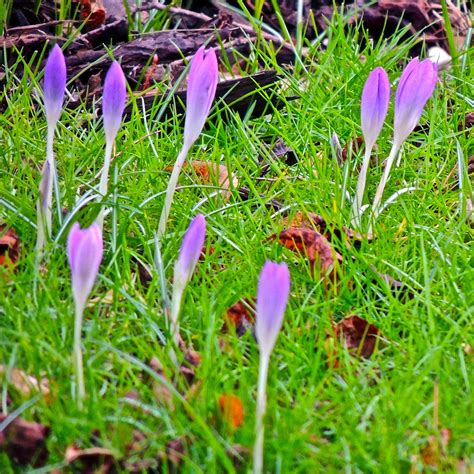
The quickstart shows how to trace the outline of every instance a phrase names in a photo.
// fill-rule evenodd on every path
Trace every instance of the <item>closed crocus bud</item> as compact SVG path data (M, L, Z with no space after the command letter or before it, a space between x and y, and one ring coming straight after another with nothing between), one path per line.
M418 123L426 103L433 93L437 80L437 65L427 59L420 62L418 58L414 58L406 67L400 79L396 94L395 103L394 132L394 145L399 148Z
M60 47L56 44L51 51L48 57L45 68L43 84L44 98L44 103L46 111L47 120L49 127L54 128L59 118L63 103L66 86L66 67L64 55Z
M183 287L188 283L192 276L202 251L205 238L206 228L206 223L204 215L199 214L193 219L186 232L183 239L178 259L175 265L174 284Z
M207 118L215 95L218 79L218 65L216 55L213 49L206 51L203 45L195 54L191 63L188 79L188 87L186 101L186 114L184 132L184 139L185 147L189 148L196 141L200 134Z
M375 143L380 133L387 114L390 98L390 86L388 76L385 70L381 67L377 67L370 74L364 86L361 102L361 124L366 148L371 149Z
M261 354L269 356L272 351L282 324L284 315L288 300L290 288L290 277L288 269L285 263L278 264L267 260L263 267L260 276L258 286L256 306L256 322L255 331Z
M67 248L68 258L71 270L72 280L73 294L76 306L81 311L85 304L96 279L103 254L103 248L102 233L100 227L95 223L85 229L81 229L78 223L75 223L70 230L68 237Z
M110 67L106 75L103 88L103 102L102 107L104 128L107 142L109 143L113 142L120 127L125 106L126 96L126 80L119 62L114 61Z

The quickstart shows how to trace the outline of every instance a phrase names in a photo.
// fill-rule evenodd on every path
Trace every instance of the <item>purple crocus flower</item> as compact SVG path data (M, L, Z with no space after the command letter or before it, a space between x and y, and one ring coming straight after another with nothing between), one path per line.
M272 351L282 324L284 314L288 300L290 288L290 276L286 263L277 264L268 260L264 265L261 272L258 285L256 308L256 337L262 354L269 356Z
M361 124L366 148L371 150L380 133L387 114L390 98L390 86L388 76L385 70L381 67L377 67L370 74L364 86L361 102Z
M186 114L184 132L184 146L188 148L196 141L200 134L207 118L215 95L218 79L218 65L216 55L213 49L206 51L204 46L198 49L193 58L191 64L188 79L188 86L186 102Z
M46 111L47 120L49 128L54 128L59 118L63 103L66 86L66 67L64 55L60 47L56 44L52 49L49 55L45 66L43 83L44 99L44 103Z
M71 270L72 280L73 294L76 305L79 311L82 311L96 279L103 254L103 248L102 233L100 227L95 223L89 227L84 229L80 228L79 223L76 222L72 227L68 235L67 250L68 258Z
M257 392L257 402L255 431L256 435L253 454L253 473L263 473L264 416L266 411L266 390L270 357L283 321L283 317L286 309L290 290L290 276L286 263L277 264L268 260L264 265L261 272L258 285L256 307L256 320L255 331L260 350L258 387Z
M202 214L198 214L192 221L185 234L182 242L178 259L175 266L175 285L185 286L192 276L200 256L204 244L206 229L206 223L205 218Z
M426 103L433 93L437 80L437 65L428 59L426 59L420 62L418 58L414 58L407 66L402 74L397 90L395 100L394 135L394 145L400 147L418 123Z
M106 75L103 88L103 103L102 107L104 126L107 143L113 142L120 127L125 106L126 96L126 82L124 74L120 65L117 61L114 61L110 67Z

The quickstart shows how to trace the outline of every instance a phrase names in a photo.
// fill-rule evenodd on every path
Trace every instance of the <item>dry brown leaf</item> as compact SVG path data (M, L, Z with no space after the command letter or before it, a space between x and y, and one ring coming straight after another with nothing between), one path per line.
M333 225L330 226L323 217L317 214L310 212L305 213L301 211L297 211L291 220L287 217L283 218L282 223L284 227L297 228L301 227L305 228L309 228L314 230L325 236L328 241L332 243L337 243L333 241L334 237L340 240L343 234L346 236L346 242L348 247L350 247L350 243L357 247L364 240L372 241L373 237L372 234L364 235L356 231L345 226L343 226L339 229Z
M353 315L345 318L334 327L336 338L341 341L344 345L352 354L368 358L371 356L374 351L378 337L380 332L378 328L356 315Z
M166 448L166 455L169 462L175 467L179 466L185 453L185 448L186 440L183 436L183 438L179 438L171 440L167 443Z
M2 431L0 431L0 450L6 452L9 458L18 465L30 465L34 467L40 467L45 465L49 454L46 444L46 440L50 432L50 428L38 423L25 421L23 418L16 418ZM0 414L0 423L5 420L6 415Z
M236 189L239 182L237 177L229 172L226 166L204 161L194 160L190 162L190 164L196 174L204 184L212 183L216 183L223 189L222 194L227 201L230 198L231 194L228 190L232 183L232 188Z
M14 271L19 258L20 252L20 242L17 234L14 229L8 227L4 224L0 224L0 266L6 267L8 269Z
M152 385L153 391L157 402L166 406L171 410L174 410L173 396L170 390L167 386L167 384L169 381L164 374L163 368L160 362L157 358L153 357L149 363L150 368L154 370L158 375L163 382L153 380Z
M40 381L36 378L27 374L23 371L15 368L11 369L9 375L8 368L0 364L0 379L1 379L8 374L9 377L9 384L15 388L22 396L30 396L34 392L41 392L47 398L50 394L49 383L46 378L42 378Z
M430 436L427 445L423 447L420 453L423 464L430 467L435 468L439 466L443 459L443 458L447 456L447 450L448 446L451 436L451 431L446 428L442 428L439 433L439 436L433 435Z
M67 447L65 454L65 463L68 465L75 463L80 464L82 471L80 472L91 473L99 472L102 474L107 474L113 472L116 459L113 453L109 449L100 447L93 447L85 449L81 449L74 445Z
M92 27L96 27L104 24L106 16L106 11L103 5L102 0L79 0L81 8L81 16L87 21L87 25Z
M219 408L222 416L225 421L232 427L236 429L242 425L244 421L244 416L245 416L243 403L238 396L231 394L224 394L219 397Z
M236 335L239 337L243 336L248 330L252 330L255 322L255 298L244 298L231 306L226 312L224 319L223 332L228 332L235 330Z
M305 255L308 259L312 273L317 266L320 272L320 277L327 281L336 282L338 279L338 273L343 259L341 255L333 249L327 238L313 229L302 227L294 227L282 231L279 235L279 243L292 251Z

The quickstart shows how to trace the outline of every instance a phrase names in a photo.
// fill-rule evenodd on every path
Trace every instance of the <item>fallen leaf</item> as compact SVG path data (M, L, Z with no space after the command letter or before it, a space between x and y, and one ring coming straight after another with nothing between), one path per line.
M244 408L242 402L238 396L231 394L224 394L219 397L218 403L220 411L223 418L230 426L236 429L242 425L244 421Z
M20 242L17 234L14 229L8 227L4 224L0 224L0 266L6 267L8 269L14 271L19 258L20 250Z
M31 395L34 392L41 392L46 397L50 396L49 383L45 377L40 380L27 374L23 370L12 368L8 374L8 368L0 364L0 379L7 375L9 384L15 388L21 395L26 397Z
M25 421L23 418L16 418L2 431L0 431L0 450L6 452L9 458L14 462L20 465L30 465L34 467L40 467L45 465L49 454L46 444L46 440L50 432L50 428L38 423ZM0 423L5 420L6 415L0 414Z
M235 330L236 335L239 337L243 336L248 330L252 330L255 322L255 298L244 298L231 306L225 313L224 318L223 332L228 332Z
M345 318L338 323L336 325L334 329L336 338L343 343L345 347L349 350L351 354L368 358L373 354L380 332L378 328L356 315L353 315Z
M164 374L163 367L160 362L157 358L153 357L149 363L150 368L154 370L158 375L161 380L163 380L163 383L155 380L153 380L152 385L153 391L157 402L166 406L171 410L174 410L173 396L170 390L167 386L167 383L170 383L166 376Z
M341 159L342 163L346 163L347 159L352 158L359 153L364 143L364 139L361 135L348 141L343 149L341 153Z
M79 449L77 446L73 445L66 449L64 460L67 465L78 464L81 466L81 472L90 473L100 472L102 474L107 474L113 472L116 459L112 451L106 448L98 447L93 447L85 449Z
M403 296L409 299L413 299L414 295L413 291L404 283L397 280L387 274L384 274L378 271L375 266L371 265L370 267L373 271L381 280L385 282L395 297L399 297ZM374 282L377 283L377 281L375 278Z
M166 456L168 461L175 467L179 466L181 464L183 457L185 453L185 445L186 439L184 437L175 439L169 441L166 446Z
M423 464L432 468L438 467L447 455L447 449L451 436L451 431L446 428L442 428L439 433L439 435L430 435L428 442L422 449L420 453Z
M226 166L209 162L197 160L192 160L190 164L196 174L201 180L203 184L216 183L223 189L222 194L227 201L231 195L229 189L232 182L232 188L236 189L238 185L238 179L234 174L230 174ZM186 163L183 168L190 166ZM169 167L166 169L172 171Z
M305 255L308 259L311 271L314 272L314 267L319 267L320 273L320 277L327 281L336 282L338 278L339 267L343 260L342 256L333 249L327 238L314 229L302 227L293 227L282 231L279 235L279 243L285 247L297 253Z
M323 217L317 214L310 212L297 211L294 215L291 220L287 217L283 218L282 223L284 227L297 228L301 227L315 230L321 234L330 242L336 244L337 240L341 241L342 235L346 235L346 243L352 243L357 248L363 240L371 241L373 238L372 234L365 235L358 232L345 226L337 227L333 225L329 225Z
M106 12L101 0L79 0L81 7L81 14L84 19L87 20L87 25L92 27L96 27L104 24L106 16Z

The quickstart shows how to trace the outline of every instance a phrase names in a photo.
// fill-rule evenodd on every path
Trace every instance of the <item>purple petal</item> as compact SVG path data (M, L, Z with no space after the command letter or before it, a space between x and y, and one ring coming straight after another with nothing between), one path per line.
M44 103L47 117L48 125L54 127L59 118L64 98L66 86L66 67L64 55L60 47L56 44L52 49L49 55L45 66L43 83L44 99Z
M258 286L256 308L256 335L260 348L261 353L270 354L274 346L283 321L283 318L288 300L290 288L290 276L286 263L277 264L268 260L263 267L260 276Z
M103 88L103 100L102 109L106 139L109 143L114 140L121 124L123 112L125 107L126 95L126 80L119 62L114 61L110 67L106 75Z
M206 223L204 215L199 214L193 219L186 232L182 242L178 259L175 268L175 282L181 282L181 284L186 284L190 279L194 271L200 256L204 244L206 229Z
M379 67L371 72L364 86L361 102L361 124L364 136L366 147L370 148L374 145L381 130L387 114L390 98L390 86L388 77L386 72L383 68Z
M95 223L85 229L81 230L79 224L75 223L72 227L68 235L67 250L69 263L71 268L72 284L75 301L83 305L86 301L92 288L98 273L103 254L103 250L102 233L100 227Z
M432 96L437 80L437 66L427 59L421 62L416 58L409 63L409 64L403 73L396 93L394 127L394 141L399 147L417 125L427 101Z
M218 79L218 67L217 58L213 49L207 50L207 53L202 46L197 52L191 64L188 80L188 88L186 102L186 114L184 132L184 141L189 147L196 141L200 134L207 118L215 95Z

